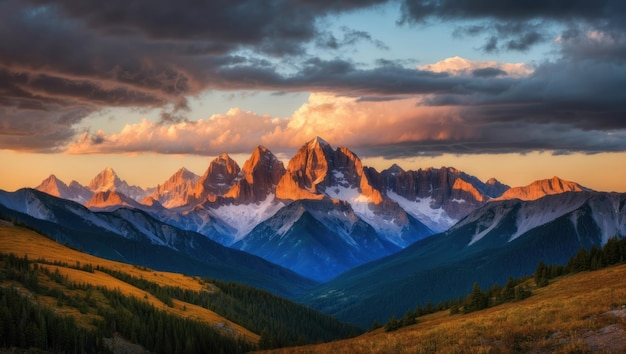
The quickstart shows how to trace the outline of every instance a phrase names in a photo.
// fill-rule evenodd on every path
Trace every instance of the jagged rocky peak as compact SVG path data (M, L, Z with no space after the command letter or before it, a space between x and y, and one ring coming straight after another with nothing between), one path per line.
M178 183L184 182L190 180L195 180L199 179L199 176L198 176L184 167L181 167L174 175L173 174L167 182Z
M128 185L126 181L120 179L114 170L110 167L107 167L93 178L87 187L94 193L102 191L117 191L136 201L142 200L146 196L146 192L140 186Z
M502 183L495 178L492 177L486 181L483 187L485 193L489 196L493 198L495 198L499 197L511 187L507 185Z
M349 149L344 147L340 147L335 151L333 171L328 184L333 188L333 186L342 186L348 188L358 188L361 194L369 199L369 203L380 204L383 200L382 195L378 189L373 186L366 173L359 157Z
M78 182L74 180L72 180L69 184L68 186L71 188L88 188L84 186L83 186Z
M284 164L269 150L263 146L258 146L253 152L251 156L245 163L234 184L228 192L224 194L224 198L232 198L235 204L246 204L258 202L265 200L271 194L275 193L275 189L281 178L285 173Z
M320 147L323 149L332 149L331 145L326 141L322 138L318 136L317 136L306 144L311 148L309 149L314 149L318 147Z
M537 180L526 186L510 188L497 199L508 199L535 200L548 195L558 194L568 192L573 192L592 191L589 189L584 187L577 183L561 179L555 175L553 178L549 179Z
M286 172L279 182L276 191L276 196L281 199L295 200L300 199L322 199L327 195L333 198L341 198L343 190L355 190L369 198L369 202L376 203L382 202L382 195L370 183L358 156L347 148L341 147L333 151L331 145L321 138L317 137L302 146L290 161Z
M141 203L149 206L153 205L155 201L167 208L171 208L185 205L193 194L195 186L200 177L187 169L182 167L167 180L162 184L158 185L150 196L143 199Z
M323 198L322 193L326 186L319 186L325 181L334 157L334 152L331 146L320 137L317 137L303 145L289 162L286 172L279 182L276 191L276 196L281 199L289 199L293 200L302 199L319 199Z
M93 193L88 188L81 185L77 181L72 181L69 186L59 179L53 174L52 174L40 183L40 185L35 188L40 191L57 197L74 201L81 203L84 203L92 197Z
M262 174L265 173L269 176L269 182L274 185L278 183L279 180L286 171L284 165L270 150L263 146L259 145L253 152L251 156L244 164L242 171L243 177L250 183L255 183L255 177L257 179L262 178Z
M115 172L111 167L107 167L95 176L90 182L88 186L92 191L105 191L113 188L122 182L118 176Z
M220 155L211 162L207 170L201 178L197 182L194 188L194 196L200 200L205 198L208 196L220 196L227 192L232 186L235 179L241 170L239 166L228 154L225 153Z
M60 197L63 189L67 189L68 187L64 182L60 180L52 173L48 178L44 179L35 189L46 193L55 196Z
M404 169L395 163L393 165L388 168L382 171L381 174L383 174L393 176L397 176L405 171Z

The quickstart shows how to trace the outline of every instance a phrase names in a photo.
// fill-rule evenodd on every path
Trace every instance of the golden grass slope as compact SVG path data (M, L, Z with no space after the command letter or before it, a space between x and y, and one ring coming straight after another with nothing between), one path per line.
M106 260L71 249L45 237L33 231L3 223L0 226L0 252L7 253L13 253L20 257L27 255L31 262L41 258L48 262L59 262L74 265L78 263L82 265L89 264L119 271L154 282L162 286L174 286L195 291L204 290L212 291L200 278L187 276L182 274L156 271L123 263ZM102 272L96 271L92 273L65 267L46 265L40 265L53 271L58 268L60 273L67 277L70 282L85 283L97 286L104 286L110 289L119 289L123 294L147 300L154 306L167 311L179 317L189 318L205 322L212 326L221 326L225 324L232 328L236 334L252 342L257 343L260 337L247 329L207 309L175 299L173 308L169 307L160 300L147 292ZM89 321L81 320L79 311L65 307L63 311L78 318L79 323ZM51 306L54 300L48 299ZM44 283L47 287L54 284Z
M352 339L323 344L276 350L272 353L585 353L589 352L610 353L626 353L626 264L597 271L580 273L557 279L544 288L534 289L532 297L519 302L509 303L474 313L451 315L446 311L420 317L417 324L394 332L387 333L380 329Z

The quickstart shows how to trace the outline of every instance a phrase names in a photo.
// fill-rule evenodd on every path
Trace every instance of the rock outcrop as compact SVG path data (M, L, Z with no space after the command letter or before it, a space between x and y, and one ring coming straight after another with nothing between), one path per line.
M172 208L181 206L186 204L193 195L195 186L200 177L183 167L180 169L166 181L164 183L157 186L151 196L143 200L141 204L152 205L146 203L152 203L149 199L155 200L160 204L167 208Z
M232 187L235 180L240 171L239 165L227 154L222 154L213 160L204 174L197 182L195 186L193 195L196 200L202 201L208 198L210 200L215 200L217 196L221 196L225 193Z
M224 199L231 199L234 204L245 204L256 203L265 200L271 194L275 193L276 187L286 170L282 162L273 153L263 146L258 146L253 152L250 158L245 162L243 167L236 179L233 186L224 194Z

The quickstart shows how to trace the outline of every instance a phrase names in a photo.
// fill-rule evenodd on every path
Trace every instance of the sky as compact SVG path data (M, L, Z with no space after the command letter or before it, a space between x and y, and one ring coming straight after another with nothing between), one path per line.
M406 169L452 166L485 180L493 176L513 187L556 175L597 190L626 192L626 3L622 0L564 0L542 1L485 0L343 0L243 0L191 1L1 0L0 9L0 189L9 190L36 186L50 174L85 184L102 169L109 166L130 183L146 187L162 183L181 166L201 175L215 156L228 152L241 166L257 145L264 145L286 162L301 145L319 135L335 147L347 146L367 164L381 170L395 163Z

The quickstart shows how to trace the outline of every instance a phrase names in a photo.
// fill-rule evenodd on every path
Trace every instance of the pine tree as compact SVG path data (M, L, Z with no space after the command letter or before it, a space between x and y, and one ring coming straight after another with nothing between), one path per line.
M548 268L546 264L544 262L540 261L534 274L534 276L535 282L537 287L544 287L548 285Z
M385 325L384 328L386 332L389 332L394 331L400 328L401 326L401 324L396 318L394 314L390 319Z

